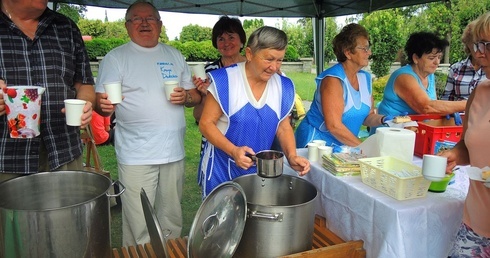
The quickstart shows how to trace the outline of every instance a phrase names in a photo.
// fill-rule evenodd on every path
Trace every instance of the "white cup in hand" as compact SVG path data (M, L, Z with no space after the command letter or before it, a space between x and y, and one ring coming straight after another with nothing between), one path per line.
M121 82L111 82L109 83L105 83L103 84L105 91L108 95L108 100L110 100L112 104L116 104L121 103L122 99L122 87Z
M192 67L195 77L201 79L203 81L205 81L207 78L205 71L204 65L202 64L197 64Z
M86 103L86 101L85 100L73 99L66 99L65 101L64 99L65 107L66 124L70 126L80 126L81 124L81 117L83 113L83 109Z
M164 84L164 89L167 100L170 100L171 97L170 94L173 93L175 88L179 86L179 82L177 81L165 81Z
M447 160L447 158L445 157L434 155L424 154L423 156L422 173L424 177L428 180L437 182L442 180L445 176L446 172Z

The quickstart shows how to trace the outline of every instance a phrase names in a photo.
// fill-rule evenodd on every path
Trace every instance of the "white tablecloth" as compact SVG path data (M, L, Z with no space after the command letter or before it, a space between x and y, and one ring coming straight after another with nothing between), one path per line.
M462 219L463 204L468 188L468 178L463 168L456 172L456 182L448 187L445 193L436 193L428 192L426 197L409 200L399 201L362 183L360 176L337 177L321 167L320 163L312 162L311 171L303 177L317 187L320 194L316 208L317 214L325 217L330 230L346 241L363 239L367 257L426 258L430 257L439 258L447 256ZM284 174L297 175L287 164L284 168ZM307 157L307 149L298 149L298 155ZM421 166L421 158L414 157L414 163Z

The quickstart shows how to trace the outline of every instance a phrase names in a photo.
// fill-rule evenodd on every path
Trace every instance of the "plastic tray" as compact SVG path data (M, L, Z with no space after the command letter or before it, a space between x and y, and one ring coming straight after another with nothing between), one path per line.
M411 164L390 156L386 156L382 157L368 158L358 159L361 166L361 177L363 183L398 200L404 200L425 197L431 182L425 179L422 175L420 167ZM411 174L414 176L398 176L391 171L406 171Z

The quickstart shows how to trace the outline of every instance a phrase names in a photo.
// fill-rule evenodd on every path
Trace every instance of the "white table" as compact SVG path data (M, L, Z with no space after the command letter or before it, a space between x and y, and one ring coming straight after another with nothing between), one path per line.
M317 214L325 217L329 229L343 239L347 241L363 239L368 258L376 257L389 258L425 258L432 257L436 258L447 257L462 219L463 205L468 187L468 178L463 168L456 172L456 182L448 187L445 193L436 193L428 192L426 197L409 200L399 201L390 197L363 183L360 176L337 177L321 167L320 163L312 161L310 173L302 177L315 185L320 194L316 209ZM284 168L284 174L297 175L287 164ZM298 155L307 157L307 149L298 149ZM414 163L421 166L421 159L414 157Z

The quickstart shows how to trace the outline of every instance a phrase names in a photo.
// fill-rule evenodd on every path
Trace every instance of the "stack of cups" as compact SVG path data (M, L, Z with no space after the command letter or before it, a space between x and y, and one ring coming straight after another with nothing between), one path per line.
M326 142L327 141L321 140L313 140L313 141L307 144L308 150L308 157L309 161L314 162L316 161L322 163L322 158L324 155L329 157L331 154L333 149L329 146L325 146Z

